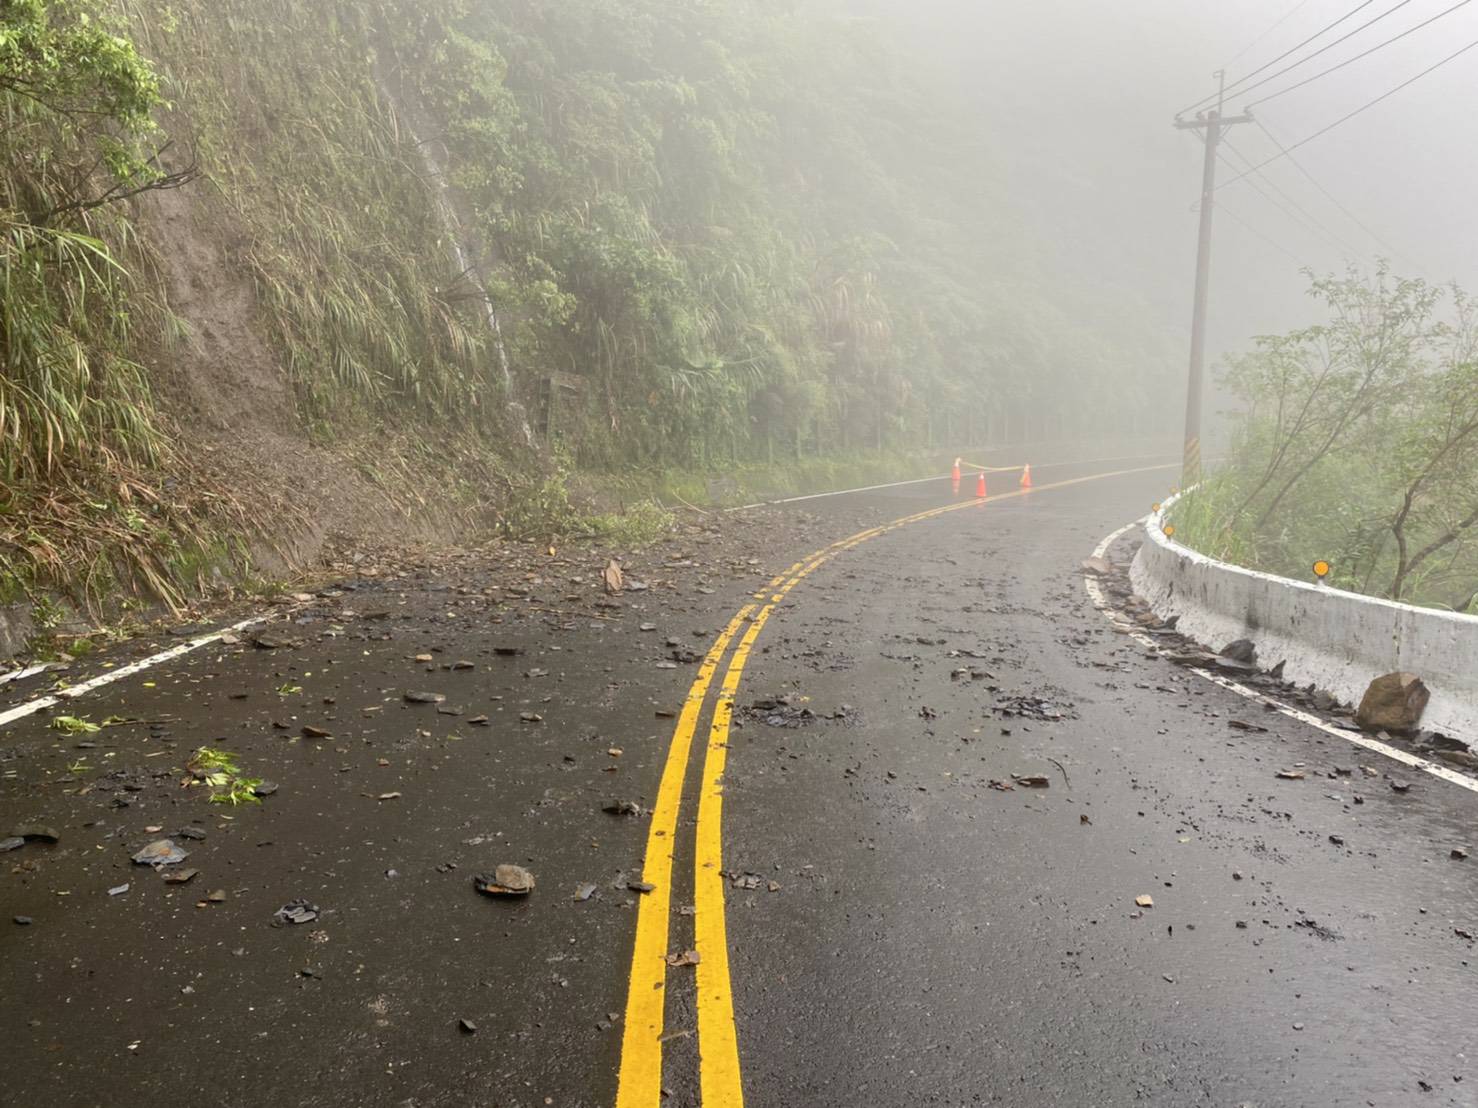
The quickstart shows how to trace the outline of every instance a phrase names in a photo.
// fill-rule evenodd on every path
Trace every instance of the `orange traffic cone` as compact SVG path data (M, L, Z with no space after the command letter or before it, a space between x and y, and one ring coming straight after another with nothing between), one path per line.
M983 499L987 498L986 476L983 469L978 475L976 487L976 498Z
M1020 482L1020 487L1024 489L1029 489L1032 487L1031 470L1030 463L1023 466L1023 471Z
M953 464L952 473L952 486L954 494L958 494L961 482L961 458L956 458Z

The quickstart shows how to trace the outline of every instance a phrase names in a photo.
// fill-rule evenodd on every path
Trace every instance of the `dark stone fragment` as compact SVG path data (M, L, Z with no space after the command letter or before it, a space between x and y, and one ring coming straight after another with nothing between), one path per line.
M298 925L311 922L319 917L319 908L305 900L300 898L287 903L274 914L274 921L280 924L284 923L294 925Z

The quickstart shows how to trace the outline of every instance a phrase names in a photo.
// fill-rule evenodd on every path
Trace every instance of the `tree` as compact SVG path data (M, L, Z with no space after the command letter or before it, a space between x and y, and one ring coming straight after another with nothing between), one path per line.
M158 76L129 40L110 31L83 0L0 0L0 101L13 133L6 143L14 148L22 138L32 147L19 161L30 172L11 202L30 224L43 227L149 190L179 187L199 175L195 164L169 172L161 162L170 145L161 142L152 112L163 103Z
M1234 359L1226 379L1245 402L1231 467L1195 492L1180 520L1182 536L1208 552L1288 576L1303 576L1316 558L1333 563L1338 585L1387 597L1466 609L1478 592L1478 311L1462 291L1394 277L1382 267L1375 274L1311 279L1312 292L1328 308L1328 321L1287 334L1260 338L1252 351Z

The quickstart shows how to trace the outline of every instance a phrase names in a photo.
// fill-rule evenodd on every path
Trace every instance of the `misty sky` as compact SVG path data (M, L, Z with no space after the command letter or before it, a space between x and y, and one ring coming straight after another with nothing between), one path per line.
M1176 326L1188 326L1202 145L1170 125L1175 112L1215 89L1211 72L1225 66L1229 81L1255 69L1358 5L1360 0L1135 0L898 0L896 7L960 73L981 105L981 126L999 145L1008 190L1068 262L1136 288ZM1308 214L1285 213L1242 180L1219 192L1209 343L1212 354L1240 348L1251 335L1298 327L1316 318L1298 268L1343 269L1347 257L1370 267L1376 254L1391 256L1394 270L1478 289L1470 195L1478 172L1473 116L1478 90L1477 48L1293 153L1325 188L1389 245L1383 246L1347 217L1285 158L1262 171ZM1362 61L1255 109L1258 120L1288 146L1478 38L1477 3L1464 7ZM1248 97L1264 96L1392 36L1453 5L1457 0L1409 0L1384 20ZM1278 150L1256 125L1231 130L1229 157L1262 161ZM1376 0L1305 52L1396 6L1400 0ZM1231 95L1227 110L1239 110L1246 99ZM1254 42L1285 14L1283 25Z

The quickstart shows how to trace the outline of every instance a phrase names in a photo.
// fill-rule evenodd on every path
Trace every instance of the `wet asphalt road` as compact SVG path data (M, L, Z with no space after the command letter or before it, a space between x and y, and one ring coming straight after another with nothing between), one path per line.
M1478 863L1448 857L1473 842L1478 797L1256 706L1146 653L1088 603L1077 566L1099 540L1159 499L1174 472L1165 469L995 501L881 534L817 569L774 612L742 677L725 778L723 836L733 1003L748 1105L1478 1105L1474 946L1454 929L1478 933ZM0 855L0 1032L6 1045L6 1105L609 1105L615 1099L646 819L602 812L613 797L651 806L693 662L748 595L798 558L854 531L951 500L944 482L743 513L632 556L627 575L651 587L605 601L596 582L604 551L513 552L347 582L268 630L278 648L218 644L100 691L70 710L153 721L68 737L37 716L0 730L0 835L18 823L52 824L62 840ZM691 968L668 973L664 1104L697 1104L698 1047ZM223 807L180 785L189 751L206 744L231 749L245 769L281 785L261 806ZM671 948L691 945L694 760L677 835ZM145 842L186 828L196 879L177 887L127 858ZM526 901L492 901L472 891L471 876L502 861L527 865L539 882ZM272 927L272 912L299 896L322 909L312 924ZM1038 467L1038 484L1132 464ZM1038 720L1002 714L1012 696L1046 702ZM1046 775L1050 787L999 789L1016 775ZM442 706L406 703L406 690L444 693ZM749 708L788 694L792 711Z

